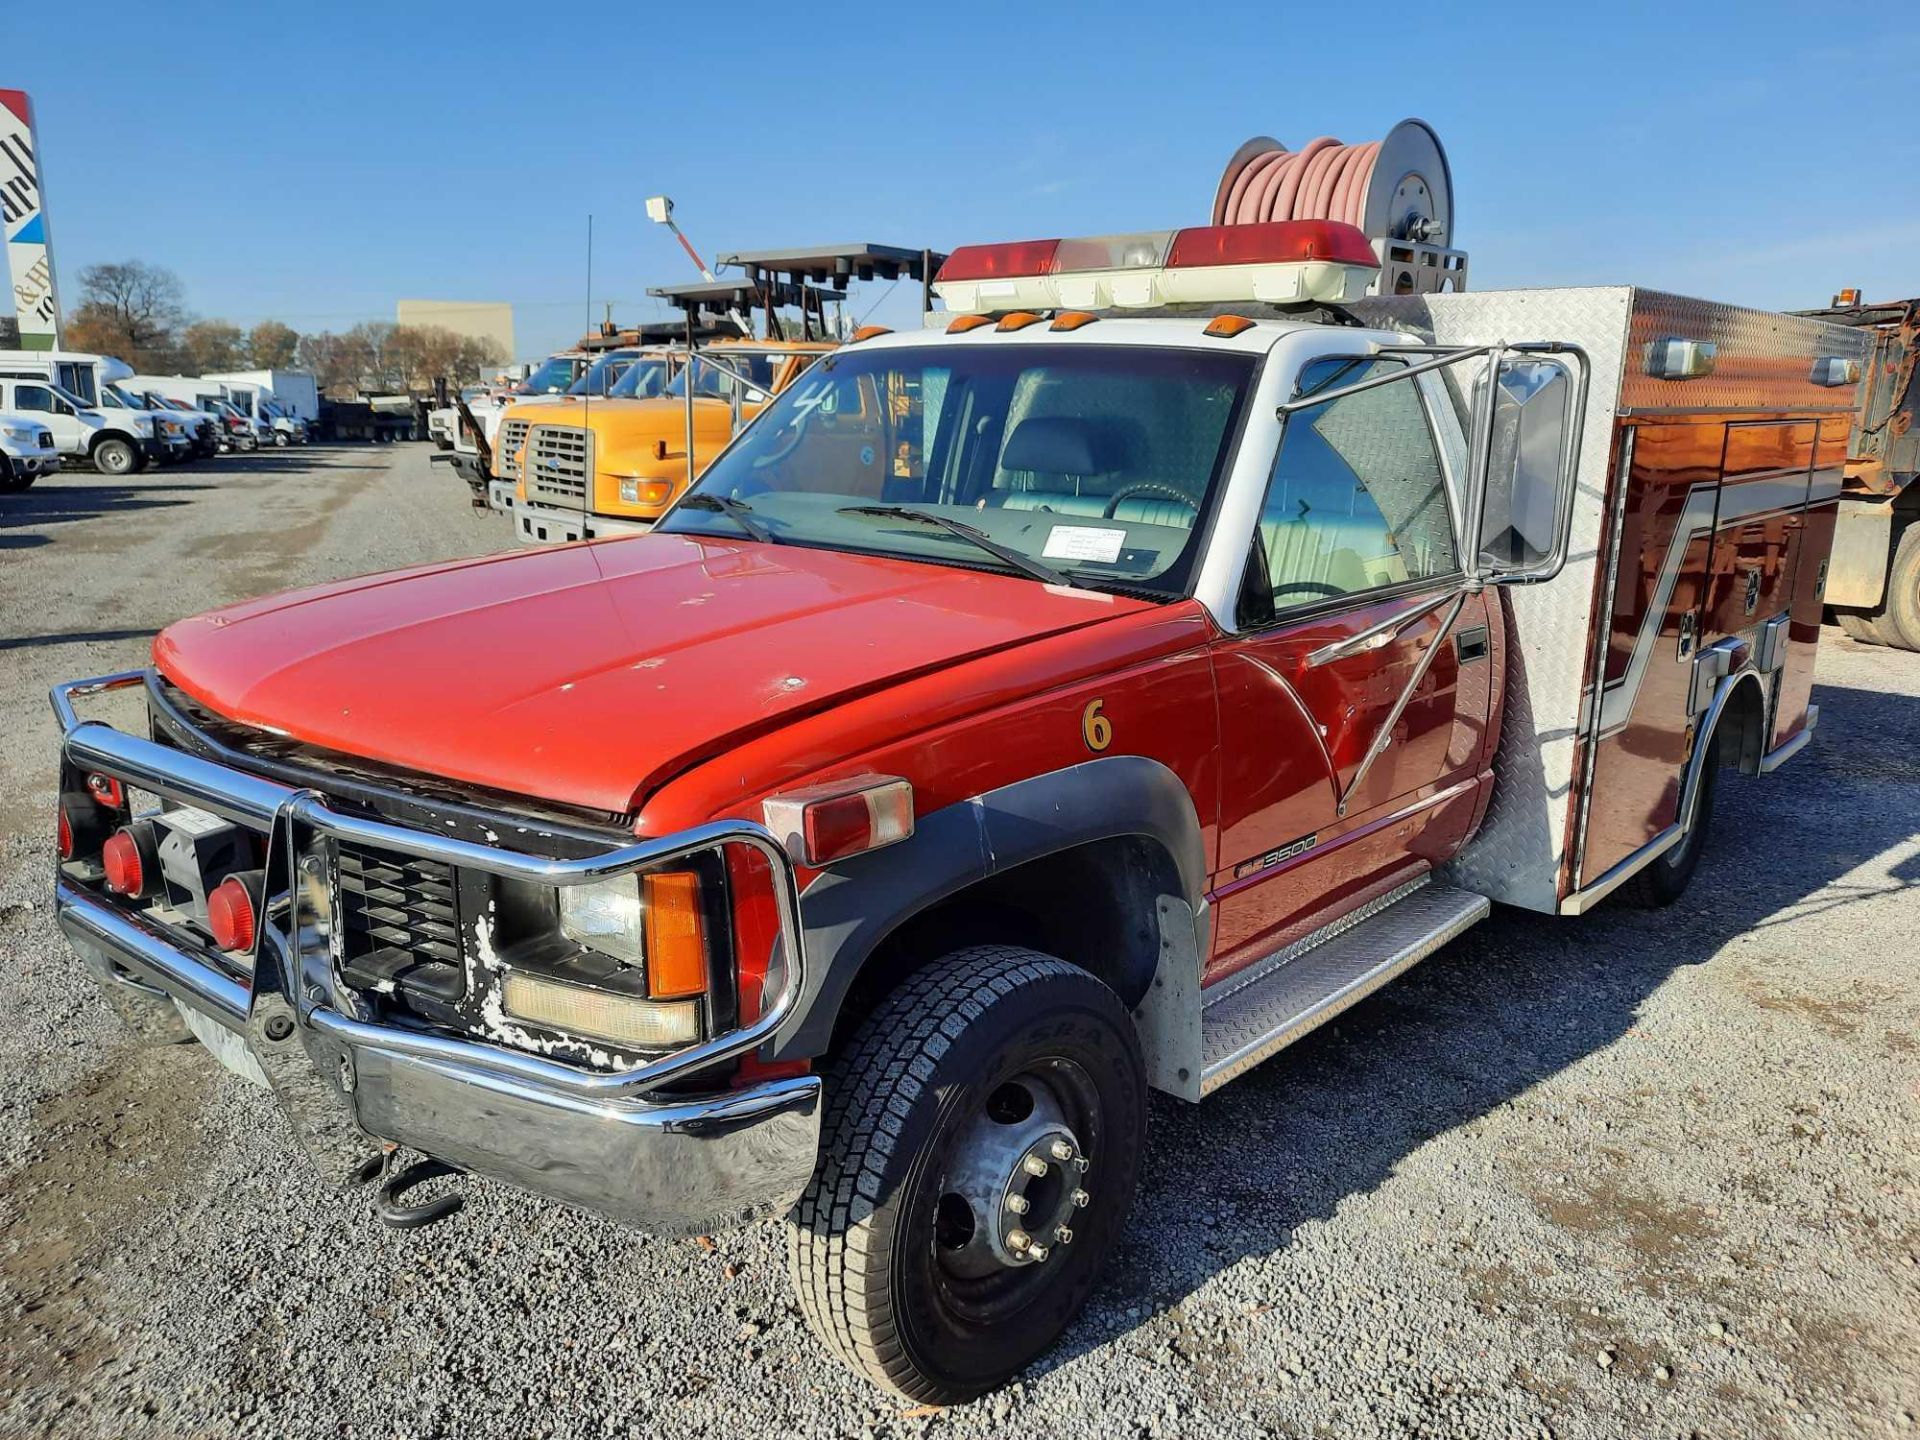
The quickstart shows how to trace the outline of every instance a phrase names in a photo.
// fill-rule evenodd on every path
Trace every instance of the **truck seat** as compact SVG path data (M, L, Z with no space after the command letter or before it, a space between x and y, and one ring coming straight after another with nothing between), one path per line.
M1290 585L1326 586L1340 593L1350 593L1407 580L1407 566L1381 523L1315 517L1275 522L1263 521L1259 527L1274 595L1285 596ZM1308 596L1298 596L1283 603L1297 603Z

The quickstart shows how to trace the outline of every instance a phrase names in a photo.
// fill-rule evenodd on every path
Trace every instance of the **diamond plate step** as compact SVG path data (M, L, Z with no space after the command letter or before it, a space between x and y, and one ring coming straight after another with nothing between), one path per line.
M1337 922L1319 936L1221 982L1202 994L1202 1095L1210 1093L1359 1001L1484 918L1491 908L1486 896L1424 878L1383 898L1388 902L1356 922Z

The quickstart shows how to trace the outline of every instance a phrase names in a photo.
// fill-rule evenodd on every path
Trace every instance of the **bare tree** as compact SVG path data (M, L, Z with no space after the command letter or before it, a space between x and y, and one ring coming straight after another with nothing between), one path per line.
M69 321L69 343L80 349L115 355L142 370L167 365L173 360L177 335L186 320L180 282L171 271L136 260L85 267L79 274L80 301Z

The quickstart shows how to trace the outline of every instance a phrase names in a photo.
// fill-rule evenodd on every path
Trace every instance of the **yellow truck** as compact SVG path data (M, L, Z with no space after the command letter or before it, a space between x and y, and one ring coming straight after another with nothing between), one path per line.
M501 466L516 481L512 511L517 540L525 544L552 544L645 532L744 424L835 344L826 341L742 340L703 346L668 379L666 355L635 362L622 381L640 375L630 394L563 406L515 407L502 420ZM692 464L687 463L689 427L692 440Z

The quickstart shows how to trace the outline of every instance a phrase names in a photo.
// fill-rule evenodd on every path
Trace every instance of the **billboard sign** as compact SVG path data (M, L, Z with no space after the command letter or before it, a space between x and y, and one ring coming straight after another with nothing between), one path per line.
M0 229L6 242L13 308L18 318L22 347L29 349L58 349L59 311L29 98L24 91L0 89Z

